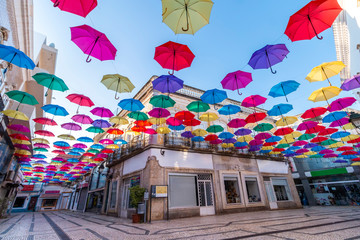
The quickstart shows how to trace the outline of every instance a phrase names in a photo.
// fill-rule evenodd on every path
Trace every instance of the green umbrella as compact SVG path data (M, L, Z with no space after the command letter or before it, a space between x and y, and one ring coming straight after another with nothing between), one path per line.
M148 114L142 113L144 112L132 111L134 112L130 112L127 116L130 118L137 120L147 120L149 119L147 115Z
M44 148L34 148L33 151L44 152L48 152L48 150Z
M15 100L19 102L19 104L16 110L17 111L20 105L20 104L24 103L25 104L34 105L39 104L37 100L36 100L34 96L26 92L15 90L11 91L10 91L6 93L5 93L9 98Z
M290 146L289 144L279 144L275 147L278 148L286 148Z
M272 124L268 123L261 123L257 125L253 130L257 131L258 132L263 132L268 131L274 128L274 126Z
M310 155L309 158L322 158L323 156L319 154L313 154L315 155Z
M87 127L86 131L96 133L101 133L106 132L101 128L92 126L88 128Z
M205 130L208 132L213 133L221 132L225 129L221 126L219 125L213 125L209 127Z
M45 95L46 97L48 94L49 89L54 90L62 91L63 92L69 89L62 79L54 75L46 73L38 73L33 76L32 76L36 81L39 84L48 88Z
M299 140L307 140L311 139L315 137L315 134L305 134L301 135L298 139Z
M153 96L150 100L150 105L151 103L154 107L163 108L173 107L174 106L176 102L171 98L169 96L163 95L156 95L158 96Z
M99 150L95 149L89 149L87 152L96 154L100 152Z
M205 103L201 101L195 101L191 102L188 106L187 104L187 109L190 111L197 112L197 113L201 112L205 112L210 109L210 108L209 104Z
M320 143L322 146L325 146L333 144L339 142L332 139L327 139L329 140L326 140Z

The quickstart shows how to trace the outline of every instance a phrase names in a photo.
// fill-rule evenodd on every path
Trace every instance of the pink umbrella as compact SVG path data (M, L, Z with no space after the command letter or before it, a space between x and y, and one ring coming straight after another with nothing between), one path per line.
M295 146L303 146L307 144L309 142L303 141L297 141L292 145Z
M322 157L326 158L333 158L338 157L338 154L327 154Z
M103 153L99 153L98 155L97 153L97 157L103 158L107 158L108 156L108 155Z
M87 148L87 145L86 145L82 143L77 143L73 145L73 148L80 148L84 149Z
M30 162L31 160L32 159L25 157L23 157L18 160L21 162Z
M30 149L27 145L23 144L14 144L14 147L17 148L26 150L30 150Z
M223 89L228 89L233 91L237 90L239 95L241 95L241 92L240 94L239 89L244 88L251 82L252 82L252 78L251 73L240 71L234 71L236 72L228 73L225 77L221 82Z
M50 0L55 4L52 6L60 8L60 10L75 14L81 16L85 18L97 5L97 0Z
M333 150L329 149L326 149L322 150L318 153L323 154L329 154L335 152Z
M228 127L233 128L237 128L244 127L247 123L244 119L234 118L236 119L232 119L228 124L227 123Z
M8 126L7 127L7 128L15 131L24 132L30 132L30 129L25 126L18 124L13 124Z
M154 129L150 128L146 129L146 131L144 133L152 135L154 134L158 134L157 133Z
M35 142L34 147L43 148L49 148L51 147L47 144L41 143L36 143Z
M78 123L85 124L89 124L93 123L93 121L89 116L81 114L77 114L79 115L74 115L71 119L76 122Z
M254 138L257 140L262 140L267 139L271 137L271 134L267 133L261 133L257 134Z
M302 123L297 127L298 132L299 131L301 131L310 129L318 125L320 123L313 121L307 121Z
M214 140L213 140L209 142L210 144L215 145L223 143L222 142L222 140L218 139Z
M94 115L101 117L105 117L109 118L115 115L108 109L103 107L97 107L93 109L90 112Z
M262 145L263 143L263 141L261 140L251 140L249 143L249 145L253 146Z
M333 122L329 125L331 127L335 127L342 126L349 123L349 118L342 118L338 120Z
M81 126L75 123L65 123L61 125L62 128L72 131L78 131L82 129Z
M75 27L71 27L71 39L84 53L88 55L86 62L91 62L90 55L102 61L107 60L114 60L117 50L108 39L105 34L98 31L87 25L83 25Z
M79 94L71 94L66 97L70 102L71 102L79 105L76 112L77 114L79 110L80 105L81 106L91 107L95 105L94 104L90 98L86 96Z
M357 100L353 97L343 97L345 98L340 98L332 102L327 109L328 109L328 111L332 112L336 111L341 110L352 105Z
M115 142L113 140L109 139L102 139L98 142L101 144L112 144Z
M297 150L296 153L305 153L310 151L307 149L302 148L302 149Z
M183 122L183 121L178 119L174 117L171 117L167 119L166 122L167 125L176 126L180 126Z
M45 130L38 130L34 132L34 134L43 135L41 136L55 137L55 136L52 132Z
M165 118L169 116L170 116L170 112L166 109L162 108L156 108L152 109L152 110L148 112L148 115L155 118Z
M248 97L247 97L242 101L241 106L248 107L255 107L262 104L266 102L267 98L263 97L259 95L252 95Z

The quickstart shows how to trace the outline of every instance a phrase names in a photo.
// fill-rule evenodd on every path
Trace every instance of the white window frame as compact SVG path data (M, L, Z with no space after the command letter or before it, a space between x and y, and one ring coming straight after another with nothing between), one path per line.
M244 208L245 206L244 197L244 193L241 182L242 182L241 179L239 172L237 171L220 170L219 173L220 174L221 196L224 210L225 209L240 208ZM240 197L240 203L227 203L225 186L224 179L224 177L235 177L237 178L239 191Z
M289 183L288 178L284 177L270 177L272 186L274 193L276 201L277 202L292 202L293 200L293 198ZM273 180L285 180L287 182L287 186L288 188L285 187L285 190L288 196L288 200L279 200L281 201L277 200L277 199L274 187Z
M257 173L251 172L241 172L242 186L243 184L244 190L244 196L246 196L245 201L245 205L248 207L266 206L265 205L265 200L264 189L262 185L260 185L260 177ZM246 180L247 176L249 178L256 178L261 200L260 202L249 202L248 198L249 198L247 191Z
M197 179L198 174L186 173L168 173L168 193L169 209L181 209L188 208L186 209L194 208L198 208L200 207L199 204L197 184L197 180L195 183L195 192L197 197L196 202L197 202L197 206L188 206L172 207L170 206L171 198L169 188L170 190L170 177L173 176L188 176L195 177Z

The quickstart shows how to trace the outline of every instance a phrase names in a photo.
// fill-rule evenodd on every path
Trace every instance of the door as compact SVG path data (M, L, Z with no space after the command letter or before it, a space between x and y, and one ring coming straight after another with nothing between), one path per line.
M276 200L276 198L271 181L264 181L264 185L265 185L266 192L270 207L270 209L277 209L278 207Z
M203 216L210 215L214 215L215 213L214 203L213 198L213 191L212 186L211 175L209 174L199 174L198 176L198 180L197 184L198 188L198 197L200 209L200 215Z
M64 197L63 198L61 204L60 210L61 209L67 209L68 202L69 198L70 197L66 196Z
M127 211L129 204L129 194L130 180L128 179L127 178L124 182L123 188L122 203L121 212L120 217L125 218L127 218Z
M31 197L30 202L29 200L28 210L31 211L35 211L36 204L38 199L38 196L34 197Z

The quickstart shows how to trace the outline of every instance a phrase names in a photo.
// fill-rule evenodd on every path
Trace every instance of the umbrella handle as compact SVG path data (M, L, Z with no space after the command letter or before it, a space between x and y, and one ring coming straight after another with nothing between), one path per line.
M58 0L56 1L55 2L53 6L54 7L58 7L60 3L59 0Z
M307 15L307 17L312 27L317 38L317 39L322 40L323 38L323 36L319 37L317 32L316 31L316 30L313 24L309 15Z
M270 65L270 69L272 74L276 74L277 73L276 69L275 72Z
M185 8L186 18L187 23L187 27L185 30L182 26L182 30L185 32L189 30L189 26L188 13L188 8L187 4L185 4Z
M89 54L86 60L87 63L90 63L92 59L90 59L90 55Z
M173 71L169 71L167 72L171 75L174 75L174 69L171 70Z
M120 97L117 96L117 92L118 93L116 90L115 99L118 100L119 100Z
M240 90L238 89L237 88L238 95L242 95L242 93L238 91Z

